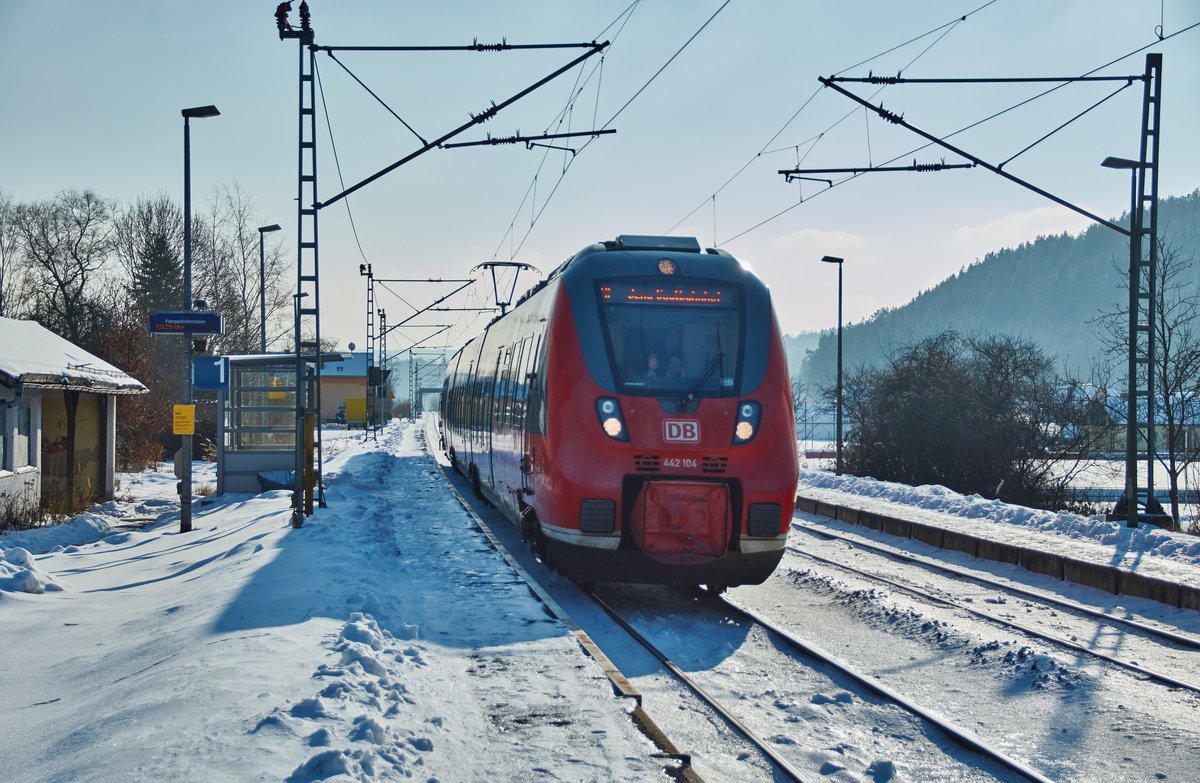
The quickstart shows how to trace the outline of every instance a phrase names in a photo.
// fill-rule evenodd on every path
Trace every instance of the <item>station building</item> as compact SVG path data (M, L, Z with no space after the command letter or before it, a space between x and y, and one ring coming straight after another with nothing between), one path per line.
M0 519L35 507L113 497L115 482L116 401L118 395L146 393L146 387L134 378L33 321L0 318Z

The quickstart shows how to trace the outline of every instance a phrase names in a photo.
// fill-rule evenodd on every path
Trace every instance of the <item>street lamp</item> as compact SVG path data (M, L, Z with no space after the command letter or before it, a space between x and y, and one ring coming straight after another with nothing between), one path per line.
M193 311L192 280L190 151L190 119L214 117L221 114L214 105L184 108L181 112L184 122L184 310ZM192 472L193 434L183 434L182 439L182 474L180 486L181 512L180 533L186 533L192 531ZM187 361L184 370L184 405L193 406L192 370L193 344L190 337L187 341Z
M266 353L266 321L265 294L265 261L264 238L265 233L281 230L281 226L277 224L259 227L258 231L260 236L260 321L261 353Z
M843 258L826 255L821 258L821 262L837 264L838 268L838 312L837 345L836 407L836 449L835 474L839 476L843 474L843 455L842 451L843 437L843 404L842 381L843 369L842 336L842 278Z
M1129 215L1130 250L1129 281L1129 312L1130 336L1128 350L1128 368L1125 491L1127 527L1136 527L1138 523L1137 498L1137 373L1137 342L1135 337L1138 326L1138 297L1140 277L1142 227L1141 212L1138 203L1137 173L1145 167L1140 161L1110 156L1102 160L1101 167L1131 171L1131 203ZM1153 460L1154 422L1151 416L1153 409L1153 398L1147 394L1147 448ZM1147 476L1148 493L1153 490L1152 471ZM1147 367L1148 389L1155 368Z

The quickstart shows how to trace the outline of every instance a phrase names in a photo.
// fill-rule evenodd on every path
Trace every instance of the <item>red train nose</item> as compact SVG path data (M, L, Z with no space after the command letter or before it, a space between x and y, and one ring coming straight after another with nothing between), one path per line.
M727 551L731 533L732 518L727 487L723 484L687 482L651 481L644 484L635 502L630 521L633 538L642 551L663 563L686 564L703 563L723 556Z

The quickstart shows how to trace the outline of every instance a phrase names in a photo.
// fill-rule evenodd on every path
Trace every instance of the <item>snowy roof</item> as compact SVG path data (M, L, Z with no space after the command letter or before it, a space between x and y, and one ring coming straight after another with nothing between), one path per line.
M33 321L0 318L0 385L12 387L19 383L30 386L82 388L96 393L135 394L147 392L146 387L131 376Z

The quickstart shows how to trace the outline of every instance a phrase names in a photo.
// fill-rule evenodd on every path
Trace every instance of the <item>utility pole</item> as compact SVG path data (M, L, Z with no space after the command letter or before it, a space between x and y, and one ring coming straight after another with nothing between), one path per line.
M308 2L300 2L300 30L293 27L289 19L290 3L281 3L274 12L280 40L296 39L299 49L298 166L297 201L297 287L294 299L297 403L296 418L296 472L293 495L294 521L297 527L311 507L302 507L300 500L304 488L301 468L305 451L303 434L307 417L313 418L315 449L307 464L313 474L320 507L326 507L322 470L322 437L320 425L321 391L321 348L318 214L321 209L340 200L391 171L432 150L443 148L446 142L494 118L502 110L604 50L610 42L516 45L507 43L481 44L477 41L468 46L316 46ZM318 198L316 136L316 55L322 50L377 100L383 101L335 57L335 51L413 52L454 51L491 52L581 48L585 53L510 97L470 115L471 120L429 142L384 104L386 108L420 140L422 146L399 160L323 202ZM584 135L597 136L615 131L603 130L565 134L545 134L534 137L513 136L496 144ZM306 349L311 351L313 370L312 389L303 408L299 403L305 372ZM312 340L304 339L303 328L306 320L311 322Z
M1140 500L1145 508L1154 504L1154 462L1156 458L1156 422L1153 366L1156 360L1154 294L1157 283L1157 202L1160 142L1162 54L1148 53L1143 74L1124 76L994 78L945 78L917 79L869 76L864 78L836 77L818 79L823 84L884 118L967 160L1117 232L1130 237L1128 359L1124 509L1114 508L1112 517L1125 518L1132 527L1144 516L1137 511ZM1129 229L1101 217L1004 170L1005 165L1068 125L1069 121L996 166L906 121L903 115L891 112L852 93L838 83L858 82L876 85L921 84L1007 84L1018 83L1125 82L1127 86L1139 81L1143 83L1142 117L1139 160L1135 161L1109 157L1104 165L1135 171ZM908 170L926 171L959 166L914 166L910 167L869 167L861 169L793 169L778 172L792 179L804 174ZM1146 483L1142 485L1139 474L1139 462L1146 464ZM1143 239L1148 240L1148 250L1143 250ZM1139 447L1144 438L1145 450Z

